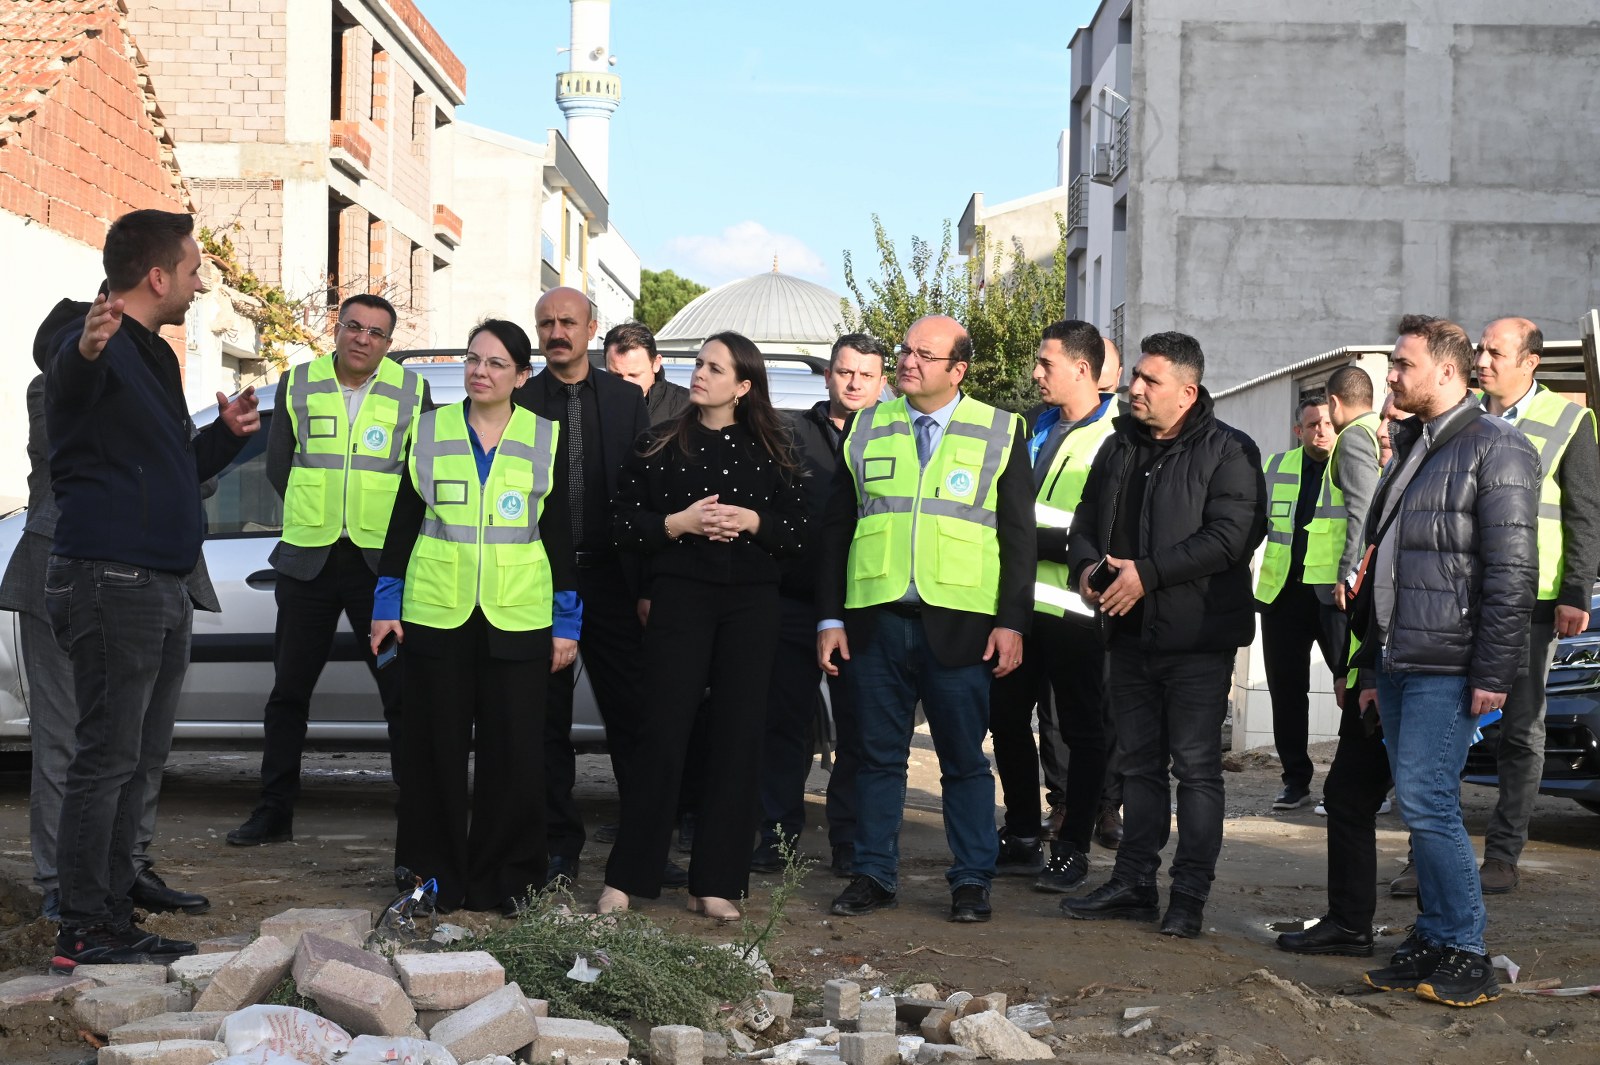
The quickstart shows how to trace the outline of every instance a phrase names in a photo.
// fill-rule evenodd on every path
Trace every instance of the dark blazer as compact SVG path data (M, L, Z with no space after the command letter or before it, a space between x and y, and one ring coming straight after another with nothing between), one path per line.
M615 499L619 475L635 443L650 426L643 392L637 386L590 364L589 368L597 398L607 499ZM560 422L565 421L566 405L547 402L544 378L551 373L548 366L513 393L513 401L540 416Z
M1024 426L1018 424L1009 459L997 482L997 508L1000 567L998 607L995 616L924 605L921 616L929 643L941 664L951 668L980 663L991 631L998 626L1026 634L1031 624L1037 560L1032 475ZM856 489L848 465L840 461L835 471L821 531L817 593L819 619L842 619L853 651L869 646L875 634L879 608L844 609L848 557L857 519ZM854 418L844 428L847 436Z

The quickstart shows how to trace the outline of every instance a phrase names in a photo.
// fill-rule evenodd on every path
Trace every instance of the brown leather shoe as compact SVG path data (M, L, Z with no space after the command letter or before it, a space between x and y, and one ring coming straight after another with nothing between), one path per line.
M1105 850L1117 850L1124 836L1122 816L1116 808L1105 808L1100 814L1097 820L1095 830L1095 839Z
M1415 897L1418 893L1418 878L1415 868L1414 862L1408 861L1400 875L1390 882L1389 891L1392 897Z
M1483 894L1507 894L1518 886L1520 878L1517 866L1502 860L1490 858L1484 860L1480 868L1480 877Z

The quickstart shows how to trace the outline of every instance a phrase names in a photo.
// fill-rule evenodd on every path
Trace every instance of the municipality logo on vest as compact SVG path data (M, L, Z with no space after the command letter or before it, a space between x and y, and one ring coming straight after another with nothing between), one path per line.
M962 496L969 494L973 488L973 477L970 471L963 469L956 469L949 473L945 482L946 489L953 495Z
M381 451L386 450L389 438L387 431L381 426L374 425L366 429L363 436L363 443L368 450L375 451Z
M519 491L509 490L502 493L497 499L496 508L499 515L504 519L513 520L521 516L524 509L524 497Z

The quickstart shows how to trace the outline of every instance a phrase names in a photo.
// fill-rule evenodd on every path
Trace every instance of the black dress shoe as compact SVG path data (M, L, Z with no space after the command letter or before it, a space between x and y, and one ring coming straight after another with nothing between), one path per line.
M570 889L577 881L579 870L579 858L551 854L547 860L547 874L543 889L548 891L557 888Z
M1160 934L1182 938L1195 939L1202 933L1204 901L1189 895L1174 891L1171 896L1168 909L1159 928Z
M786 865L776 843L764 841L755 848L752 854L749 866L749 870L754 873L765 874L781 873Z
M1097 819L1094 833L1096 842L1103 848L1109 850L1118 850L1124 835L1123 821L1118 808L1107 808L1102 810Z
M853 844L846 843L833 845L831 853L831 870L834 876L843 879L850 879L853 874L854 851Z
M159 964L168 963L179 958L196 954L198 949L195 942L168 939L141 927L131 919L127 924L117 927L114 932L130 949L148 956L152 963Z
M292 827L293 821L292 816L265 806L258 806L243 825L227 833L226 840L229 844L239 846L250 846L289 841L293 839Z
M1063 899L1060 905L1062 912L1072 918L1086 920L1119 919L1152 922L1159 918L1159 895L1156 886L1137 886L1113 879L1087 895Z
M950 921L960 923L974 923L990 921L992 915L989 889L981 885L965 884L955 888L952 894Z
M128 895L134 904L151 912L181 911L190 914L201 914L210 910L210 902L204 895L172 889L152 869L148 867L138 873Z
M858 874L833 902L830 908L831 914L843 916L861 916L878 909L891 908L897 905L896 894L884 888L870 876Z
M1374 941L1370 929L1364 932L1351 931L1325 916L1303 931L1279 934L1276 941L1278 948L1291 953L1310 955L1334 955L1358 957L1371 957L1374 952Z
M681 866L669 860L665 865L661 880L661 886L665 888L683 888L688 885L689 879L687 871Z

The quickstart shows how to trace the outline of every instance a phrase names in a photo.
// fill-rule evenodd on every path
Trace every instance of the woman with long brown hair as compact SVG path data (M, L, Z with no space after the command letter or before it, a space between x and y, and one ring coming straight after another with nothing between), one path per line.
M707 768L695 807L696 825L689 878L689 908L721 921L739 918L735 901L748 893L749 856L760 815L758 778L767 686L778 639L778 558L800 551L808 511L787 429L770 403L764 360L753 341L726 331L706 339L696 360L688 411L643 438L619 480L615 524L617 546L646 557L648 614L644 637L645 671L654 693L621 797L620 824L597 909L602 913L629 907L630 896L658 898L678 805L678 792L692 735L702 738L696 761Z

